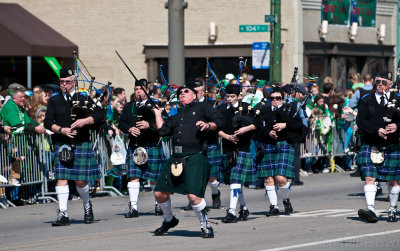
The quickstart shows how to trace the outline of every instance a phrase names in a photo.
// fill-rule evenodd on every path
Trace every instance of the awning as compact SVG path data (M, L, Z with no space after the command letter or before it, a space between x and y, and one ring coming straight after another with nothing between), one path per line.
M0 3L0 56L39 56L62 57L72 57L72 51L78 51L78 46L73 43L29 12L17 4Z

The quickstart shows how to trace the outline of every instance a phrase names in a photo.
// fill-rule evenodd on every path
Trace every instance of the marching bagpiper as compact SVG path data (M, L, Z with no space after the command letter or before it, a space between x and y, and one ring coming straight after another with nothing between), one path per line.
M135 100L126 104L122 112L119 122L119 128L125 133L129 135L129 147L127 157L128 173L129 181L127 185L130 200L129 205L129 212L124 216L127 218L139 217L138 208L138 199L140 188L140 179L149 180L153 192L165 159L163 155L161 144L159 144L159 137L155 122L155 117L152 109L152 105L145 92L148 92L148 83L146 79L141 79L135 82ZM155 200L155 215L162 215L162 211Z
M69 218L67 212L67 206L69 194L68 180L74 180L76 184L77 190L83 201L84 209L84 223L89 224L93 223L94 217L89 195L89 187L88 182L100 179L101 174L93 148L93 145L89 139L89 130L102 123L105 117L104 112L84 93L77 93L77 88L75 88L77 81L71 68L62 68L60 71L60 87L63 93L55 93L50 97L44 122L44 127L54 132L53 141L55 145L54 150L55 176L57 180L56 190L59 206L58 217L56 221L52 223L52 226L66 226L70 224ZM73 119L74 114L71 109L75 107L82 110L81 104L86 105L89 116L82 118L76 117L75 122Z

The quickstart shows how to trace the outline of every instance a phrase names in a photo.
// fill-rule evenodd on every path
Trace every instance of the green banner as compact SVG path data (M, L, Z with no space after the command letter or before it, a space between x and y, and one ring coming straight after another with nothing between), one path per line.
M322 2L321 15L321 20L328 20L328 23L331 24L345 25L349 25L350 12L351 4L351 0L323 0Z
M351 25L352 22L357 22L358 26L365 27L375 27L376 23L376 6L377 0L323 0L321 10L321 20L327 20L329 24L346 25Z
M44 57L45 60L53 70L58 77L60 76L60 69L62 68L61 66L55 57Z
M369 27L375 27L376 25L376 0L356 0L356 5L352 13L354 16L355 14L355 20L358 24L358 26Z

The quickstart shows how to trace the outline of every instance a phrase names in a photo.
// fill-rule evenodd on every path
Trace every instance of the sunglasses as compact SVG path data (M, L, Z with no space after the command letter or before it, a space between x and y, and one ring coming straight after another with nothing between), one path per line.
M182 93L189 93L189 89L183 89L185 90L181 90L179 93L180 96Z
M70 84L74 82L75 81L67 80L60 80L60 82L59 80L60 84Z
M385 85L385 86L389 84L389 81L388 80L384 80L380 79L375 81L377 86L379 84Z
M270 99L272 100L281 101L282 99L282 97L271 97Z

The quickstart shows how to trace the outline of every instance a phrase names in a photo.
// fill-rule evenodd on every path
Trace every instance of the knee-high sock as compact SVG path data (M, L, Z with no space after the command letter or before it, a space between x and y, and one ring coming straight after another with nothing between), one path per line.
M393 186L391 190L389 195L390 203L390 207L393 209L397 207L397 203L399 196L400 188L398 184L397 186Z
M364 190L367 206L367 208L373 211L374 211L374 205L376 193L377 189L375 185L364 185Z
M140 184L139 182L128 182L127 188L128 187L129 196L131 204L132 207L136 210L137 210L138 196L139 196Z
M193 211L195 212L200 222L202 228L205 228L209 226L208 224L207 217L206 213L204 209L206 208L206 203L204 199L202 199L200 203L198 205L194 205L192 204Z
M239 197L238 200L241 207L243 207L243 209L247 209L246 202L245 203L244 193L242 187L241 188L241 193L239 193Z
M393 186L391 186L388 182L387 186L388 196L390 196L391 190Z
M289 182L287 182L286 185L285 185L281 187L279 185L279 191L282 196L282 199L285 200L289 198L289 197L291 186Z
M170 222L172 220L173 216L172 212L171 199L166 200L168 201L162 203L158 203L163 212L164 220L168 222Z
M87 205L88 204L90 200L89 189L89 185L84 186L86 187L81 188L77 186L76 185L77 190L83 201L83 205Z
M59 204L59 210L65 212L66 217L67 215L67 208L69 193L69 186L67 185L65 186L56 186L55 188Z
M219 182L217 181L213 181L215 182L208 182L208 186L209 185L211 189L211 192L214 196L214 194L218 194L218 190Z
M155 185L151 184L150 185L153 193L154 195L154 192L156 185L154 184ZM155 204L158 204L156 198L155 200Z
M241 184L231 184L230 187L231 191L230 192L230 205L229 212L234 215L235 215L236 211L236 208L239 196L239 193L241 193Z
M268 197L270 204L275 206L276 208L277 206L277 195L275 186L276 185L270 186L265 185L266 190L266 194Z

